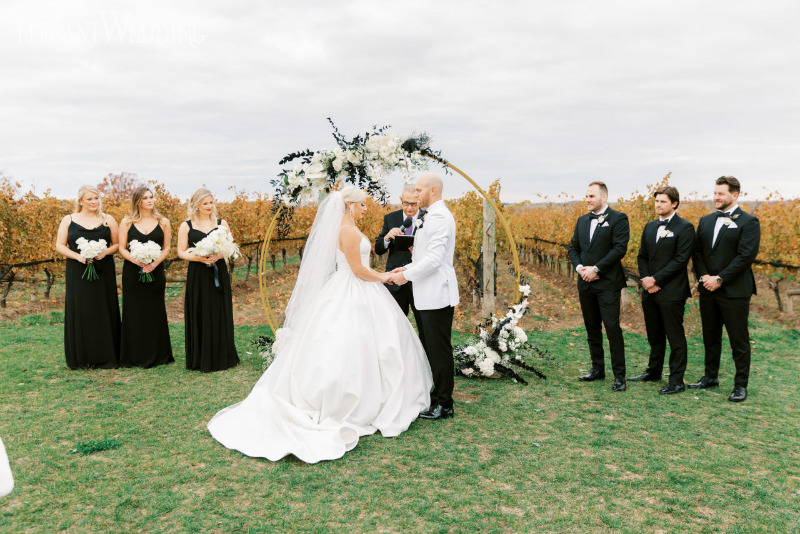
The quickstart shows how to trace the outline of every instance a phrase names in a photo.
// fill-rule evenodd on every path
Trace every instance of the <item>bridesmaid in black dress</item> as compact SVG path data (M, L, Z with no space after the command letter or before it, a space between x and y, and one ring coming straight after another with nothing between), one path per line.
M117 368L119 363L120 335L120 316L118 303L116 277L113 255L118 249L118 227L114 218L103 213L99 193L96 187L87 185L80 187L74 213L66 216L60 222L55 249L66 258L66 270L65 327L64 346L66 362L70 369L89 368ZM77 241L81 236L91 241L105 239L107 247L104 251L88 261L93 264L99 278L92 280L82 277L88 262L79 253Z
M174 362L170 340L165 303L166 276L163 262L169 254L171 239L170 222L157 211L152 190L146 186L140 186L133 192L130 213L121 221L119 235L119 254L125 259L122 275L123 299L120 362L121 367L137 367L150 368ZM134 240L144 243L152 240L162 248L160 256L148 265L133 258L129 249L129 243ZM153 281L140 282L140 272L152 275Z
M231 285L226 260L217 255L207 256L196 256L186 251L219 226L231 232L227 222L218 218L213 194L207 189L202 187L193 194L188 206L188 219L180 225L178 237L178 256L189 262L185 290L185 348L187 369L208 372L223 370L238 365L239 359L234 342ZM215 269L219 287L215 282Z

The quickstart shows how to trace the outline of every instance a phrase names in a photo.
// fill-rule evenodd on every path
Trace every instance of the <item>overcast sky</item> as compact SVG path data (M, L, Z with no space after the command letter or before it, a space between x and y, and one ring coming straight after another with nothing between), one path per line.
M606 180L613 197L629 194L673 171L672 183L684 193L712 191L714 178L724 174L737 176L751 199L776 189L788 196L799 196L800 116L800 3L793 1L706 2L684 1L535 1L271 2L241 1L116 2L4 1L0 6L0 171L41 191L49 187L57 196L72 197L81 183L97 183L109 172L130 172L166 183L171 191L184 197L204 182L225 199L229 186L268 192L282 155L298 149L334 147L326 117L332 117L343 132L351 136L376 124L391 124L396 135L423 128L433 136L434 147L483 186L500 177L505 201L536 200L536 194L581 196L589 180ZM459 177L446 179L446 196L457 196L470 187Z

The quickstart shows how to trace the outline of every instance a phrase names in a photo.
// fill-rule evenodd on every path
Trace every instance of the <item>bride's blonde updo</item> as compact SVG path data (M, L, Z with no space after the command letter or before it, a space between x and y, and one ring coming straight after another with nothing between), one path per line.
M348 185L341 190L342 197L346 205L359 202L366 198L366 192L356 186Z

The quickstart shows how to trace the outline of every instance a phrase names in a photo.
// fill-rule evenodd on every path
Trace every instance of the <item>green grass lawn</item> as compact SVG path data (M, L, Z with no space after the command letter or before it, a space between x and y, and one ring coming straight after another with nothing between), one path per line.
M193 532L603 532L800 532L800 387L798 383L800 332L753 322L754 356L749 400L737 405L725 400L732 387L733 365L729 355L723 356L722 388L665 397L656 394L662 384L630 384L627 393L611 393L611 380L588 384L575 380L589 360L582 330L532 334L556 359L537 365L549 375L545 382L532 376L527 387L500 380L456 380L456 418L443 421L418 421L399 438L366 437L342 459L310 466L290 458L276 463L247 457L222 447L207 434L205 424L217 410L244 397L261 373L258 356L245 354L261 327L236 327L242 365L226 372L205 375L183 369L182 324L171 325L177 364L152 370L70 371L64 365L60 313L0 325L0 435L6 445L16 480L15 492L0 501L0 532L188 531ZM626 334L630 375L643 369L647 342L636 334ZM687 381L702 375L701 340L692 337ZM85 455L69 451L94 440L109 440L110 449Z

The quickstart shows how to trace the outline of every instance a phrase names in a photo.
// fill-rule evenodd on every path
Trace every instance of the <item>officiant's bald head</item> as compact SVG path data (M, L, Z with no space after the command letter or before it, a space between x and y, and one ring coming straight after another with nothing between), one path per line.
M427 208L435 202L442 199L443 185L442 177L434 173L427 173L422 175L417 179L416 186L416 190L419 197L419 203L421 208Z

